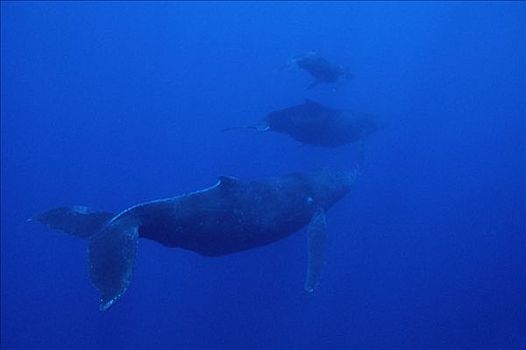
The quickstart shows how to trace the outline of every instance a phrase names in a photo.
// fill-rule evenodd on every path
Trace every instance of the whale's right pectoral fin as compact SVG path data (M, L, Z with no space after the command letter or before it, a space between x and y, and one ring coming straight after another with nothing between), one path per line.
M99 233L91 237L89 246L90 274L93 284L97 287L101 294L100 305L100 310L104 311L110 308L124 293L127 289L131 279L133 267L137 251L138 237L138 227L135 223L127 222L121 222L117 219L109 224Z
M314 214L308 227L308 266L305 284L305 290L312 293L319 283L322 269L325 263L326 233L326 223L325 212L321 209Z

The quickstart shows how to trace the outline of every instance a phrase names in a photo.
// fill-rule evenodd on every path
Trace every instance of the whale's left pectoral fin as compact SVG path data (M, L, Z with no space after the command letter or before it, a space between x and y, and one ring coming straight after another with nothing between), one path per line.
M124 222L117 220L107 225L101 232L91 237L89 247L90 269L90 273L93 284L97 287L101 295L100 304L100 310L104 311L110 308L124 293L128 287L131 279L133 267L137 251L138 237L138 228L136 224Z
M326 236L326 223L325 212L321 209L314 214L308 227L308 266L305 284L305 290L312 293L319 283L321 273L325 260Z

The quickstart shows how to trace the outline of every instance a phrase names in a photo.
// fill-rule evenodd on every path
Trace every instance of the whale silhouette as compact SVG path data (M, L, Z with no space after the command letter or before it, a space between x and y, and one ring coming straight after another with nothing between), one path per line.
M169 198L142 203L131 207L117 214L101 211L95 211L83 206L61 207L49 210L31 219L52 228L89 240L90 277L93 283L100 292L100 310L107 310L124 294L130 284L139 238L146 238L170 247L190 250L205 256L220 256L263 246L284 238L307 226L309 256L305 289L310 292L318 285L324 260L326 233L326 211L349 192L359 172L357 167L354 171L323 171L312 173L299 173L259 180L243 181L233 177L221 176L214 186L201 190Z
M353 77L353 76L348 70L341 66L330 62L315 51L310 51L305 54L296 56L289 61L287 67L290 69L296 67L305 71L311 75L315 80L306 89L310 89L322 83L340 83L340 84Z
M372 115L345 109L330 108L314 101L307 99L304 103L271 112L256 124L252 126L230 127L222 130L227 131L239 129L254 129L260 131L271 131L286 134L301 143L325 147L337 147L356 142L377 131L384 128L384 124L380 122Z

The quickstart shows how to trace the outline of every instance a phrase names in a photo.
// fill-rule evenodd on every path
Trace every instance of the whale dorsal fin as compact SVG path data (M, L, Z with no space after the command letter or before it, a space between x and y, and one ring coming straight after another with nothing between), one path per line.
M239 179L235 177L231 176L219 176L218 181L219 179L219 183L218 186L226 188L234 186L238 183Z

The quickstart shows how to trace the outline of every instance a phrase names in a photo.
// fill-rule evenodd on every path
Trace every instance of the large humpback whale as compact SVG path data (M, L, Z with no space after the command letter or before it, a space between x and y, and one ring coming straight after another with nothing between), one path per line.
M339 65L334 64L322 57L315 51L310 51L308 53L294 57L288 62L288 68L297 67L307 72L315 79L307 88L308 89L312 88L322 83L342 83L353 76L346 69Z
M150 239L169 247L187 249L206 256L220 256L261 246L280 240L308 225L308 265L305 289L310 292L318 285L321 269L324 263L325 231L326 223L325 212L349 191L357 175L358 170L347 172L325 171L313 173L302 173L251 181L242 181L232 177L220 177L216 185L206 189L170 198L143 203L133 206L117 214L95 211L80 206L55 208L33 218L49 227L89 240L90 277L100 294L100 310L107 310L122 296L129 286L139 238Z
M307 99L304 103L297 105L274 111L265 116L256 126L226 128L224 131L239 129L255 129L261 131L272 131L289 135L296 140L306 144L328 147L335 147L356 142L384 127L372 115L345 109L341 109L331 108Z

